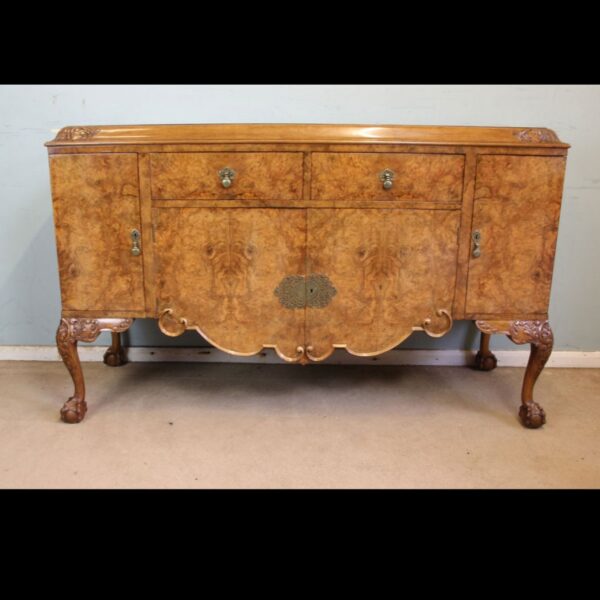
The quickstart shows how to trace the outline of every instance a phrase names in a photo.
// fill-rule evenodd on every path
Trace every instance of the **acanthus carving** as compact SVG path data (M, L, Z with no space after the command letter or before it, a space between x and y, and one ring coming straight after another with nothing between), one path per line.
M514 133L515 135L520 141L534 143L546 143L559 142L559 139L553 131L545 128L527 128Z
M65 127L59 131L55 139L58 141L67 141L84 140L92 138L101 130L88 127Z
M553 345L553 333L547 320L520 321L518 320L513 322L508 334L508 336L515 344L534 343L541 350L551 350Z
M489 334L502 333L507 335L514 343L518 344L533 343L542 349L549 348L551 349L553 344L553 333L547 320L526 320L504 321L489 321L477 320L476 325L481 332Z
M94 342L102 331L105 330L116 332L125 332L131 325L134 319L82 318L62 318L57 334L57 339L64 343L70 340L86 342Z

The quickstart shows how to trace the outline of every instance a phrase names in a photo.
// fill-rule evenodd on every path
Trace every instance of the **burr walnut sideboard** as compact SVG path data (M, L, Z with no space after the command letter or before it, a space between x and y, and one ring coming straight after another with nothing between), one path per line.
M533 387L552 350L553 336L548 320L548 307L568 145L547 128L525 128L328 125L155 125L151 126L79 126L62 128L48 146L63 311L57 333L58 349L74 381L74 393L60 410L64 422L81 422L86 412L84 379L77 351L77 341L92 342L104 330L112 332L112 344L104 356L107 365L118 366L126 361L119 336L138 318L154 318L163 333L175 337L192 328L219 349L245 357L270 347L287 363L325 361L337 347L365 357L391 350L418 329L435 338L447 333L455 320L472 319L482 333L475 366L483 371L493 369L497 362L489 347L490 334L502 333L518 344L532 344L523 384L520 417L524 425L535 429L545 422L544 410L533 399Z

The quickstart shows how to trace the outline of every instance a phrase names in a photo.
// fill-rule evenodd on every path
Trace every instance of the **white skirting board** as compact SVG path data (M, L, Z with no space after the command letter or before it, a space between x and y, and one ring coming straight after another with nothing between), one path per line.
M344 350L336 350L327 360L320 364L362 364L463 366L473 364L475 352L458 350L416 350L399 348L374 357L360 357L352 355ZM256 355L245 357L231 355L214 348L152 347L132 347L127 349L128 360L132 362L227 362L277 364L285 364L273 350L266 349ZM0 346L0 361L59 361L60 357L55 346ZM600 351L554 351L546 367L565 368L600 368ZM499 350L494 352L498 360L498 367L525 367L530 353L526 350ZM107 347L101 346L87 346L79 345L79 355L82 362L90 362L101 361Z

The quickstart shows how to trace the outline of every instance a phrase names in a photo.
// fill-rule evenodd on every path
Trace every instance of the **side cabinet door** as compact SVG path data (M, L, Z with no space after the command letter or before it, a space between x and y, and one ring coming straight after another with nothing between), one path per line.
M131 230L141 231L137 159L137 154L84 154L80 155L54 155L49 158L63 310L83 311L145 311L142 257L132 255Z
M479 256L474 256L472 246L469 265L466 310L467 315L546 314L548 307L565 168L565 158L504 155L487 155L478 157L472 227L471 233L479 232L480 241Z
M456 275L457 245L460 210L367 209L309 209L308 214L307 309L307 350L314 361L325 358L337 347L346 347L349 352L360 355L375 355L395 347L416 329L424 329L434 336L443 335L450 327Z
M157 311L161 330L168 335L180 335L186 329L195 329L216 347L239 355L257 354L263 347L274 347L282 359L299 360L304 343L304 291L306 212L298 209L170 208L154 208ZM288 286L281 284L285 280L293 284ZM287 289L291 297L281 295Z

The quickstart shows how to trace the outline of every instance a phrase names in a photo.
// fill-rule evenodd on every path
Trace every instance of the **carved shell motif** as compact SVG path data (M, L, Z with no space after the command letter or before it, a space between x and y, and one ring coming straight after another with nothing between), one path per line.
M100 130L87 127L65 127L59 131L56 137L56 141L65 141L84 140L89 139L95 136Z
M515 135L520 141L534 143L550 143L559 141L554 132L545 128L528 128L530 129L525 129L515 132Z

